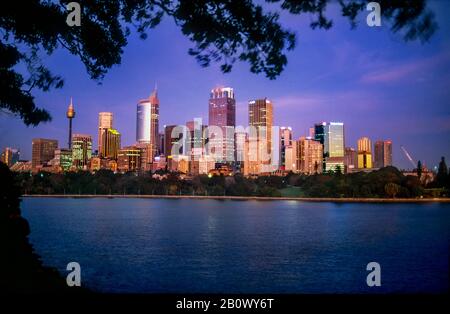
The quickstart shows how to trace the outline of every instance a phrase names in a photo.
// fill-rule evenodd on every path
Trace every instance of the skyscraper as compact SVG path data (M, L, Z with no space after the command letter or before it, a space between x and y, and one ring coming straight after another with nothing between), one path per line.
M239 131L235 133L235 138L236 158L236 169L243 171L244 163L246 157L245 156L245 144L247 140L247 133L243 131Z
M234 128L236 124L236 102L233 88L229 87L219 87L211 90L209 102L209 115L208 124L211 131L209 139L211 147L222 147L222 152L212 152L215 153L216 162L220 162L231 163L235 161L235 147ZM220 139L212 126L219 127L222 133L222 137Z
M249 126L257 128L257 161L260 167L260 172L270 172L274 170L271 166L272 160L272 137L273 115L273 105L271 101L266 98L260 99L249 101Z
M39 167L45 165L49 161L55 157L55 151L58 147L58 140L40 138L36 138L32 140L32 170L37 171Z
M9 147L6 147L2 153L1 155L1 159L0 160L4 163L9 167L10 167L14 164L19 161L20 157L20 151L17 149Z
M290 145L286 146L285 147L285 152L284 150L285 155L284 162L285 163L284 168L285 171L289 171L296 172L298 171L297 166L297 147L297 141L293 140L292 140Z
M99 113L98 126L98 153L99 157L105 157L103 154L104 150L103 143L104 132L105 133L107 129L112 129L113 127L113 113L111 112L101 112Z
M205 137L207 125L203 125L201 118L197 118L192 121L187 121L186 126L187 130L186 131L187 138L186 145L186 153L189 157L189 173L195 175L199 174L199 161L204 155L206 139Z
M344 162L345 172L348 173L357 168L357 161L358 157L357 152L354 148L350 147L346 147L345 150L345 155Z
M78 169L87 169L88 163L92 156L92 139L91 135L79 134L74 134L72 140L73 145L72 148L72 165Z
M322 144L324 144L326 122L321 122L323 123L319 123L315 124L313 130L310 130L310 134L314 134L314 139L319 141Z
M392 165L392 141L388 140L379 140L375 142L374 149L374 167L376 168L380 168L390 166Z
M344 134L344 124L341 122L323 122L315 125L314 130L315 140L319 141L323 146L323 171L336 171L339 167L342 173L344 170L344 147L345 143Z
M164 141L165 139L164 149L166 158L170 159L171 158L178 155L185 155L187 152L189 144L183 139L187 139L187 132L188 128L186 126L178 125L164 125Z
M141 157L141 149L135 146L128 146L119 150L118 155L117 167L119 171L123 172L134 171L138 171L141 167L140 163Z
M280 168L284 171L286 166L285 159L285 155L286 147L292 145L292 128L290 127L280 127L280 141L279 139L280 147Z
M121 134L116 130L112 128L106 128L108 129L103 129L102 134L102 139L101 141L102 145L100 148L99 152L99 156L106 158L113 159L117 159L117 154L119 150L121 147Z
M372 151L371 144L372 146L370 139L367 137L363 137L359 139L358 140L357 144L358 150L358 168L361 169L368 169L372 168Z
M72 165L72 150L63 148L59 149L56 149L55 152L55 159L54 157L55 162L55 166L59 166L60 167L60 171L68 171L71 169Z
M138 102L137 107L136 139L137 143L146 144L150 144L151 146L152 157L155 156L158 150L159 124L159 101L156 86L154 90L148 99L143 99Z
M70 103L68 109L66 113L66 115L69 120L69 133L68 146L70 150L72 146L72 120L75 116L75 114L74 107L72 101L72 96L70 99Z
M315 140L309 137L301 137L297 142L296 140L297 147L296 151L297 155L297 171L302 173L309 174L314 174L322 172L323 150L323 146L319 140Z
M159 134L158 143L159 155L164 155L165 153L164 149L165 145L165 136L164 132L160 132Z
M205 135L207 126L202 124L202 118L197 118L192 121L186 122L187 131L189 135L187 139L186 146L186 154L191 156L191 160L198 160L202 156L204 152L204 148L206 140Z
M344 172L344 149L345 145L344 136L344 124L340 122L331 122L326 124L325 131L324 148L324 152L326 156L325 161L325 171L335 171L339 168L341 172Z

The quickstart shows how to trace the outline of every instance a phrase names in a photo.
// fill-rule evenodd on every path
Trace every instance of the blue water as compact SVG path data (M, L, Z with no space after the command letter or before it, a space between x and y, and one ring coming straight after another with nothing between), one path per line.
M23 215L29 220L32 231L30 239L45 264L56 267L64 274L68 273L65 268L69 262L76 261L81 265L82 285L103 292L190 292L259 293L332 293L445 292L449 290L449 244L450 204L394 204L320 203L289 201L241 201L154 199L119 199L95 198L87 199L27 198L22 203ZM381 265L381 287L368 287L366 283L366 265L373 260Z

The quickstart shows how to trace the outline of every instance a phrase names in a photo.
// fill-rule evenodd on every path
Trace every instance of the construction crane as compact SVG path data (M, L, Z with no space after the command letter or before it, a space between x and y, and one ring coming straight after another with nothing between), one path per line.
M403 151L407 158L409 160L413 167L413 169L417 167L416 163L414 161L408 152L405 148L404 146L401 146L402 151Z

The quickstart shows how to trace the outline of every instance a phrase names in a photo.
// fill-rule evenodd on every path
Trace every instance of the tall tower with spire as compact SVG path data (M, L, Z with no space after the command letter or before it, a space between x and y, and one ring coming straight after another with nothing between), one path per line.
M72 147L72 120L75 116L74 105L73 107L72 96L70 99L70 102L66 115L69 120L69 137L68 144L70 150Z
M137 107L136 137L136 142L140 144L146 144L150 145L151 154L152 158L156 153L158 148L159 126L159 102L156 84L155 87L149 98L143 99L138 102Z

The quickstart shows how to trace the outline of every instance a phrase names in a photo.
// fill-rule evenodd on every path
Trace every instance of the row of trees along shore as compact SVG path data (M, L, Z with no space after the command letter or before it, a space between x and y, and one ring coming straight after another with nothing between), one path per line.
M160 171L153 173L148 172L138 175L134 173L114 173L109 170L100 170L95 173L85 171L69 172L62 174L57 174L42 172L36 174L24 173L15 173L15 178L23 194L43 194L47 195L62 194L89 195L176 195L221 196L318 197L349 198L407 198L447 196L450 189L450 176L444 160L443 164L434 181L425 186L420 181L418 176L405 176L396 167L387 167L371 172L358 172L349 174L333 173L306 175L290 173L285 176L261 176L254 178L245 177L239 174L232 176L213 176L201 175L183 179L179 173Z

